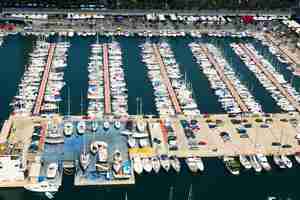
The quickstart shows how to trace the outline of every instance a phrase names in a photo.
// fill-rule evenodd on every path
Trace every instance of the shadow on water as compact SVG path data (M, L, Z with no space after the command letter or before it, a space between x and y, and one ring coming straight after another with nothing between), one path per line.
M6 36L3 44L0 48L0 58L1 62L0 73L1 76L0 81L0 89L1 93L0 98L0 125L2 128L2 122L8 117L11 110L9 105L12 100L13 96L16 95L18 88L18 84L20 81L24 72L25 66L29 61L28 57L30 52L32 52L34 37L24 37L18 34L16 35Z

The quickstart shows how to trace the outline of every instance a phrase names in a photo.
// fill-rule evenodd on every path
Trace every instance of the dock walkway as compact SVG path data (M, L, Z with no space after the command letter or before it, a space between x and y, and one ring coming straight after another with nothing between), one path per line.
M299 56L295 56L295 54L291 54L291 52L286 48L281 47L280 42L279 45L277 41L275 41L275 38L269 34L265 34L265 38L275 46L277 47L279 51L289 59L289 61L295 65L299 65L300 64L300 60ZM291 66L293 67L295 71L299 71L300 69L295 66Z
M104 110L105 114L111 114L111 101L110 88L110 84L109 67L109 59L108 50L108 46L107 44L103 44L103 61L104 79L104 96L105 94L104 103Z
M56 45L57 44L50 44L48 52L48 56L46 66L44 70L44 71L38 94L38 95L33 112L33 115L37 115L40 113L45 93L46 86L47 84L50 71L50 70L52 63L54 53Z
M164 83L167 88L169 95L175 110L176 114L181 114L182 112L182 110L180 106L179 102L172 86L169 78L167 74L166 68L160 53L158 48L156 44L153 44L153 49L158 62L160 67L161 77L162 75L163 81Z
M214 67L222 81L224 82L228 89L231 94L239 106L242 112L245 113L249 112L249 110L245 103L242 99L240 95L237 91L235 87L231 81L227 76L225 76L222 68L209 51L207 47L203 45L200 46L200 47L202 51L207 57L210 62Z
M271 72L266 68L263 65L259 60L255 54L254 52L243 44L240 43L239 45L246 55L250 57L251 59L256 65L266 76L273 84L288 100L295 108L299 113L300 111L300 106L296 99L293 98L288 92L277 80Z

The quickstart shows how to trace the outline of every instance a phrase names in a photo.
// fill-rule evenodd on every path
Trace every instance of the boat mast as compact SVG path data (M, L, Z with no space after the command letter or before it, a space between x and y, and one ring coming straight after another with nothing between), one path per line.
M280 141L280 143L278 151L279 156L281 153L281 146L283 145L281 145L283 134L282 128L281 130Z
M99 44L99 40L98 31L96 34L96 43Z
M83 99L82 90L81 92L81 104L80 102L81 110L81 117L83 114Z
M169 200L173 200L174 188L172 185L169 190Z
M68 86L68 117L70 117L70 89Z
M142 112L142 104L143 106L142 102L142 98L140 98L140 115L144 114Z
M127 190L125 193L125 200L128 200Z
M136 114L139 115L139 97L136 97L136 102L137 104L136 107L137 105L136 110Z
M188 200L192 200L193 199L192 196L193 192L192 189L192 185L191 183L189 190L188 196Z

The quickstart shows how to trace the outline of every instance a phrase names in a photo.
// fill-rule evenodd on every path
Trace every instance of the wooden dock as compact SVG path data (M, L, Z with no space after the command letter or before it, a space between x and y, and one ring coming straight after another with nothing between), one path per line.
M288 91L281 85L270 71L268 71L268 69L264 67L260 60L257 57L253 51L252 53L252 50L248 48L243 44L239 43L239 45L246 55L251 58L251 59L256 65L260 70L262 72L266 75L266 76L273 84L282 94L282 95L286 97L289 102L293 105L298 112L300 112L300 106L296 99L288 93Z
M169 94L170 98L175 110L176 114L182 114L182 111L178 100L174 90L172 86L166 70L166 68L160 53L158 48L156 44L153 44L153 48L155 55L156 58L159 64L160 68L160 72L164 83L167 88L167 90Z
M103 44L103 61L104 79L104 113L107 114L111 114L111 100L110 87L110 83L109 66L109 59L108 50L108 46L107 44Z
M222 68L211 53L209 51L207 47L203 45L200 46L200 47L203 53L204 54L205 54L210 62L214 67L218 74L221 79L227 87L229 91L239 106L242 112L244 113L248 113L249 111L249 110L245 103L238 92L233 84L229 78L225 75L223 70Z
M44 71L41 84L40 85L40 86L37 99L35 103L35 106L33 111L33 115L37 115L40 114L41 109L44 98L46 86L47 84L50 71L50 70L52 63L54 53L56 45L57 44L50 44L48 52L48 56L46 65Z

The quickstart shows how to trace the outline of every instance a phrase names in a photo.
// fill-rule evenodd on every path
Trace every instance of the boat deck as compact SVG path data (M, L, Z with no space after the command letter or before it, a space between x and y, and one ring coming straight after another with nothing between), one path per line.
M46 86L47 84L50 71L50 70L52 63L54 53L56 45L56 44L51 43L53 44L50 44L48 52L48 56L46 66L44 70L44 71L41 84L40 85L40 86L37 99L33 110L33 115L37 115L40 114L41 109L45 93Z
M107 44L103 44L103 61L104 79L104 113L107 114L111 114L111 100L110 87L110 83L109 66L109 59L108 50L108 46Z
M155 56L159 64L160 68L161 75L163 79L163 81L166 87L173 105L176 113L179 114L183 113L178 100L174 90L172 86L166 70L166 68L160 53L158 48L156 44L151 44L153 45L153 49L155 54Z
M222 81L224 82L228 89L231 94L239 106L242 112L244 113L248 113L250 111L241 97L233 84L229 78L223 73L223 69L215 59L212 54L204 44L200 44L202 45L200 46L203 53L204 54L206 55L210 62L214 67Z
M246 55L252 59L250 60L253 60L257 66L266 76L273 84L287 99L295 108L299 113L300 111L300 106L296 99L292 98L294 97L290 95L286 89L287 88L282 87L282 86L277 80L271 72L266 68L263 65L259 60L255 54L251 49L247 48L244 44L240 43L239 44L239 45Z

